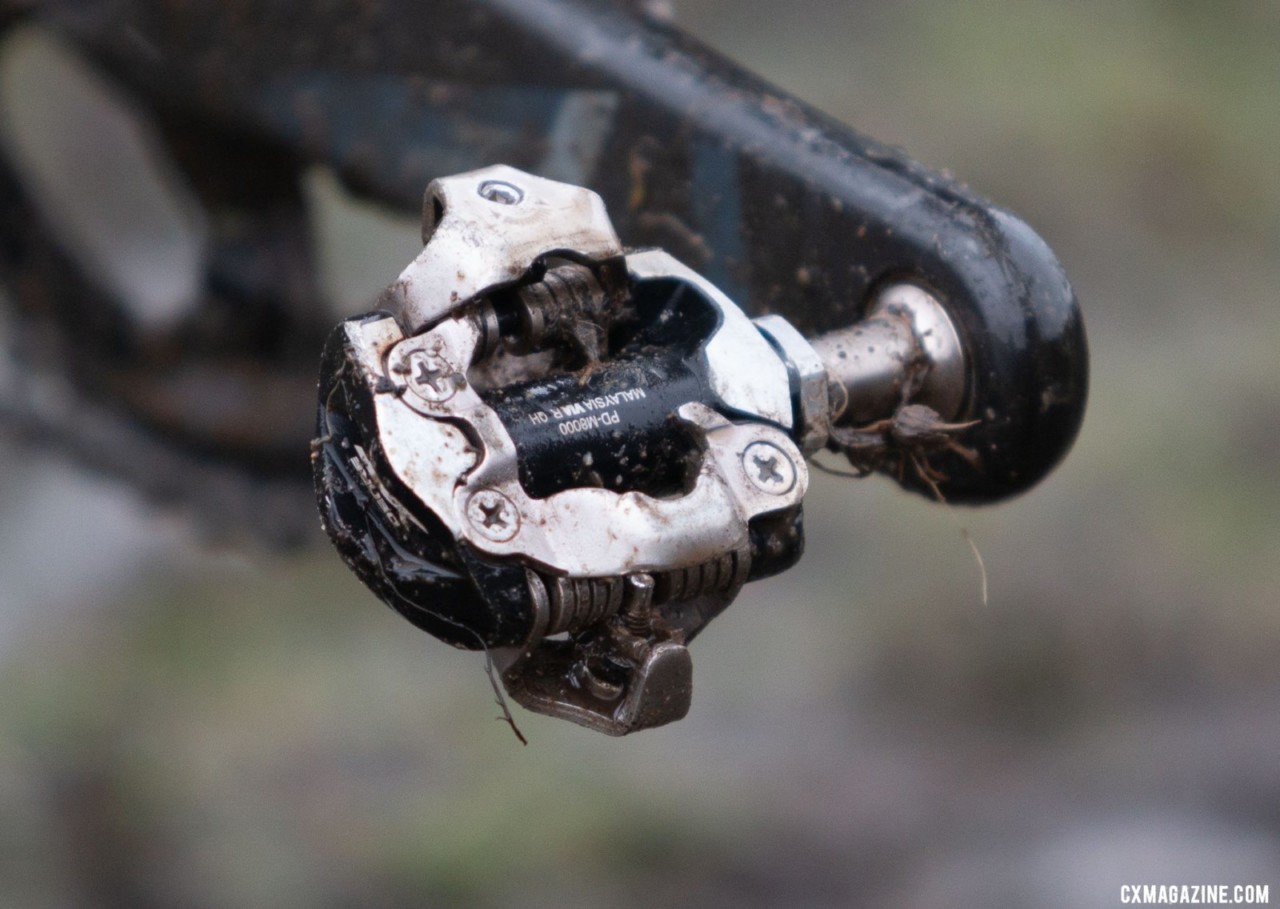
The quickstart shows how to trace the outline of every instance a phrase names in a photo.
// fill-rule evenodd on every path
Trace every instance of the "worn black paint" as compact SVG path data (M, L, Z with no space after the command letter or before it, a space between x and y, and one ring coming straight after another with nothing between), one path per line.
M330 337L322 363L316 446L311 457L315 490L323 527L348 566L378 597L418 627L454 645L471 649L519 644L527 637L532 620L523 567L487 560L453 537L436 514L423 507L388 467L381 451L371 389L351 378L356 374L341 326ZM365 451L376 478L371 485L366 472L357 468L358 450ZM422 531L395 513L396 507L412 514Z

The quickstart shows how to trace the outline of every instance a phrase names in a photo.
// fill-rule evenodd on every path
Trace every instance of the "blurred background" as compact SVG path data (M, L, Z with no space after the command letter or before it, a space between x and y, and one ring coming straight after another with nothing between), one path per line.
M687 720L620 740L516 710L528 748L501 722L478 655L452 651L379 605L323 543L291 556L207 543L182 519L46 450L0 444L0 906L812 906L1113 906L1128 883L1265 883L1280 901L1280 522L1280 4L1269 2L1077 4L1022 0L845 4L820 0L679 0L675 22L765 77L848 123L964 180L1035 225L1064 262L1085 310L1093 360L1090 408L1076 449L1044 485L990 510L942 509L881 479L813 478L804 562L784 577L751 585L693 646L696 691ZM416 225L342 207L322 174L313 188L322 241L365 262L377 246L385 274L333 292L359 299L386 283L414 252ZM978 571L960 528L967 528L986 559L991 602L982 605Z

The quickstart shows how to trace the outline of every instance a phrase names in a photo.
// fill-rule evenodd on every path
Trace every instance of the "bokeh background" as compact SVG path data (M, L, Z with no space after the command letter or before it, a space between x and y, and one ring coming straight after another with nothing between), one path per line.
M1093 357L1092 401L1076 450L1042 487L991 510L943 509L883 481L816 478L807 508L808 554L790 575L750 586L694 645L696 695L686 721L619 741L519 711L527 748L501 723L479 658L436 643L375 602L325 546L287 556L206 543L181 519L47 451L0 445L0 905L21 907L674 906L1074 907L1119 905L1122 883L1263 883L1280 902L1280 19L1277 2L901 2L680 0L676 22L816 106L959 177L1032 222L1062 258L1085 309ZM324 176L316 178L323 239L353 255L403 242L389 257L392 274L413 250L413 227L326 204ZM978 573L961 527L979 544L990 576L990 603L982 605Z

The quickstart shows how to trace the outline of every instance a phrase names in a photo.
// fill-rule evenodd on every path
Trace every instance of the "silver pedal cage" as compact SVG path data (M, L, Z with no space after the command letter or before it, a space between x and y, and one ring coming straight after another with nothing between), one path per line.
M350 566L375 593L420 627L459 647L491 650L509 695L527 708L617 735L678 720L690 709L692 668L687 645L735 597L745 582L781 572L799 560L803 547L801 503L809 481L804 457L826 443L829 373L813 347L779 316L752 321L710 282L660 250L624 251L596 193L499 166L434 181L426 191L423 250L379 301L388 311L347 319L331 335L321 371L319 434L312 459L324 526Z

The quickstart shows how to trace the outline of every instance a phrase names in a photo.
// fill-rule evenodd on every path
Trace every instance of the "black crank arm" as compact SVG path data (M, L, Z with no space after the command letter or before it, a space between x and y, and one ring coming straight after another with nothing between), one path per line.
M857 322L877 289L889 282L919 282L944 302L969 353L966 400L956 420L979 420L965 440L978 459L938 455L941 489L951 501L982 502L1022 491L1043 477L1069 449L1082 419L1087 385L1087 354L1081 317L1071 289L1051 251L1026 224L959 185L780 92L676 30L610 5L576 0L484 0L480 2L274 3L245 16L228 5L119 1L37 3L37 14L70 36L149 105L170 139L195 146L205 171L248 172L245 148L261 150L274 164L326 162L357 190L401 210L418 209L425 184L433 177L498 161L599 190L625 243L663 247L705 274L752 314L777 311L809 335ZM923 489L923 480L906 473L904 483Z

